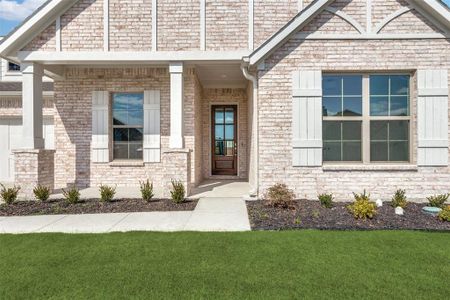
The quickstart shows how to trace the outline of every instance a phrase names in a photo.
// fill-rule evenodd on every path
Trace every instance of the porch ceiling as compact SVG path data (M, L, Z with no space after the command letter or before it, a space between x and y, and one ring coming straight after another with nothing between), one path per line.
M229 87L238 88L245 88L247 85L247 81L243 75L239 64L204 64L202 65L196 65L197 74L201 83L204 88L224 88Z

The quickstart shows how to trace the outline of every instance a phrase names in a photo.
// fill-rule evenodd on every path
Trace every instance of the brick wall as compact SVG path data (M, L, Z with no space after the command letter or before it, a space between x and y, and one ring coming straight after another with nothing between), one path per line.
M22 96L0 96L0 117L5 116L22 116ZM53 98L48 96L44 96L43 103L43 114L46 116L54 116L54 104Z
M165 0L163 1L158 1L158 50L163 51L177 51L200 50L200 0L185 0L181 1L177 0Z
M450 40L406 40L350 41L302 40L294 37L270 56L266 61L266 70L259 72L259 149L260 185L262 192L275 182L284 182L294 189L298 197L315 198L319 192L333 192L339 200L349 200L352 191L359 192L366 188L375 197L381 197L388 200L397 188L405 188L410 198L421 199L429 194L449 192L450 168L418 168L414 170L386 170L369 167L358 170L328 170L321 168L304 168L292 167L291 126L292 114L292 72L299 69L318 69L337 72L342 71L408 71L420 68L443 68L450 69ZM412 111L416 111L416 98L412 97L413 106ZM414 156L416 156L417 143L413 142ZM413 114L412 128L416 127L416 119ZM414 131L414 141L418 134Z
M62 51L103 51L103 0L80 0L61 17L61 35Z
M55 22L50 25L40 34L33 39L23 50L26 51L55 51L56 49L56 24Z
M110 51L150 51L152 43L152 5L151 0L110 0L109 9Z
M220 50L242 50L248 49L248 2L241 0L206 0L206 50L211 50L215 51Z
M205 88L203 91L202 114L203 130L203 176L206 178L211 178L211 109L211 105L218 104L237 104L238 106L238 178L248 178L247 165L247 158L248 133L247 125L248 115L247 92L245 88L225 89Z

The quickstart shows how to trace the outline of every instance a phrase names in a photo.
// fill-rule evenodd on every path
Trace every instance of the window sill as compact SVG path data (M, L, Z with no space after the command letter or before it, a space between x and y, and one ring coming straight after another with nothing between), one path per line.
M417 165L407 164L373 164L369 165L357 164L326 164L321 168L325 171L410 171L414 172L415 171L419 171Z
M141 160L115 160L111 162L108 164L112 167L142 167L144 166L144 162Z

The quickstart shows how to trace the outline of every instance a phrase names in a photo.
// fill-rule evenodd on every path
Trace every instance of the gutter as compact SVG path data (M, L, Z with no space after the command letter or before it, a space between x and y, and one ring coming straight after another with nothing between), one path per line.
M253 127L252 129L255 135L255 140L254 138L255 143L254 147L255 151L255 185L250 192L250 197L258 197L259 191L259 127L258 104L258 81L255 75L250 74L249 69L248 58L246 57L241 65L241 69L243 74L246 79L252 82L253 88Z

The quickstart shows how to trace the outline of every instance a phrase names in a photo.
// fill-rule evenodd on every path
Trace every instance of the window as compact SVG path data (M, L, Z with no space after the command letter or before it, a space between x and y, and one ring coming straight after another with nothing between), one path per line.
M112 101L113 129L113 155L114 159L143 159L143 93L114 93Z
M20 71L20 66L16 64L9 62L8 63L8 71L16 72Z
M323 161L328 162L358 162L362 163L379 162L409 162L410 158L410 75L372 75L366 74L364 75L323 75Z

